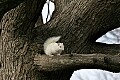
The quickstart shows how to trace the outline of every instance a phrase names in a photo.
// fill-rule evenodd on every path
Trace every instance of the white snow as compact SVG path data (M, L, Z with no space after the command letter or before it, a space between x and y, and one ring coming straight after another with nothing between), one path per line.
M46 23L46 19L48 14L48 5L47 5L49 2L50 13L48 17L47 22L49 21L51 17L54 10L55 10L55 6L54 3L48 0L47 1L44 5L42 12L43 21L44 25Z
M74 71L70 79L71 80L120 80L120 73L115 73L103 70L97 69L79 69L81 70Z

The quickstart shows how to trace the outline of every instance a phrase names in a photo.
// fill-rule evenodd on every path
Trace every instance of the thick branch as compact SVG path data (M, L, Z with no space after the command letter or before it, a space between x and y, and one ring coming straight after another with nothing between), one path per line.
M104 69L110 69L114 71L118 71L116 70L120 71L120 58L119 60L120 56L118 55L114 55L113 57L113 55L97 54L75 54L71 55L67 55L55 56L51 57L44 55L40 56L42 55L37 55L34 59L34 64L39 66L38 67L38 68L41 72L41 70L50 71L59 70L68 69L66 68L70 69L73 68L71 69L75 68L73 69L78 68L78 69L83 68L95 68L99 69L97 68Z
M68 5L61 8L64 8L59 10L63 10L60 13L49 22L45 25L38 28L36 28L35 32L38 31L38 36L40 37L35 40L40 39L37 41L43 40L43 41L47 38L51 36L55 36L62 35L61 42L63 42L65 46L65 52L68 53L72 52L75 53L89 53L93 44L96 40L96 39L100 37L108 31L118 27L120 26L120 20L119 22L120 14L119 16L120 11L119 7L120 3L119 1L115 1L111 0L107 1L85 0L78 0L74 1L71 1L70 4L66 4ZM44 35L45 38L41 37ZM39 35L42 34L41 36ZM60 0L62 1L64 0ZM103 48L104 50L104 47ZM118 51L119 53L119 50Z

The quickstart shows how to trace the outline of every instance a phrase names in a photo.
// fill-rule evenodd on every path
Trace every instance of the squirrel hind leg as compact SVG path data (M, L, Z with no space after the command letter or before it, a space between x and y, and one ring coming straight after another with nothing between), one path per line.
M54 54L53 54L49 51L50 52L46 52L46 55L50 56L54 56Z

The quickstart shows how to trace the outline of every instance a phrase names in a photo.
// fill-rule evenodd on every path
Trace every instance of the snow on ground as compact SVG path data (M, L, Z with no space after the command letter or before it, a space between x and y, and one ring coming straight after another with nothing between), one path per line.
M120 73L115 73L103 70L97 69L79 69L81 70L74 71L70 79L71 80L120 80Z

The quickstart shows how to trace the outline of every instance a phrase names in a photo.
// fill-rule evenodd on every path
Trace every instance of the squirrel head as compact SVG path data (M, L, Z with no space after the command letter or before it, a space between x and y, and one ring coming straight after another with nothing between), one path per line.
M62 43L58 43L59 48L62 50L64 50L64 44Z

